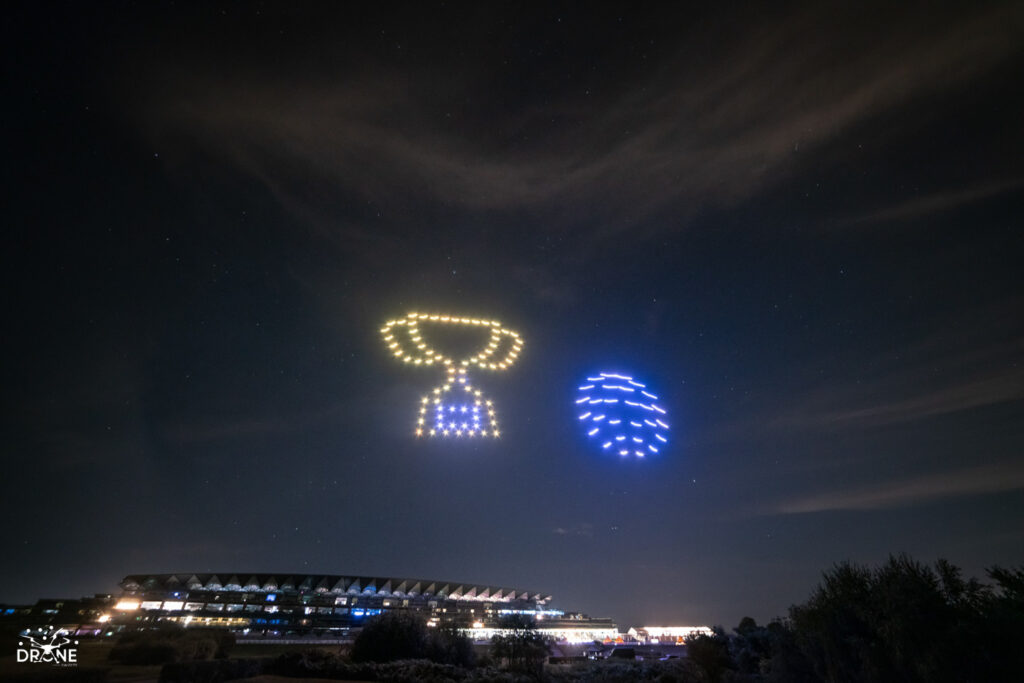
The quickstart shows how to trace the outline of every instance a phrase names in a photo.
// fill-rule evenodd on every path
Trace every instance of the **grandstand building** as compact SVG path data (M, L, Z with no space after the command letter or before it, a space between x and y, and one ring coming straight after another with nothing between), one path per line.
M553 608L549 594L522 589L422 579L328 575L183 574L129 575L120 584L123 592L101 619L105 630L115 630L173 622L186 626L224 626L240 636L253 638L313 636L344 639L374 616L391 611L421 615L430 626L448 625L464 629L471 638L484 640L500 631L503 616L522 615L536 619L538 630L559 640L573 642L614 639L620 634L612 620Z

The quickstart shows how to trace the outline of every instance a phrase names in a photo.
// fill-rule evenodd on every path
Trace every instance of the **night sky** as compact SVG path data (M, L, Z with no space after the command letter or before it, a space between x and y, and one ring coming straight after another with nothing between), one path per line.
M1024 10L1019 3L861 5L700 3L693 6L487 3L310 4L139 2L105 6L25 3L5 20L3 468L0 478L0 603L111 592L126 573L211 571L406 576L519 587L552 593L558 606L615 618L620 626L765 620L806 598L824 570L840 560L876 563L899 551L929 562L943 556L978 577L987 566L1024 564ZM444 373L395 362L380 339L383 322L414 310L499 319L526 340L519 362L505 373L470 373L497 406L504 431L499 441L417 441L412 435L415 406ZM600 453L581 431L572 400L586 375L608 369L634 372L662 396L672 428L670 447L644 461ZM450 333L444 342L471 349L478 338Z

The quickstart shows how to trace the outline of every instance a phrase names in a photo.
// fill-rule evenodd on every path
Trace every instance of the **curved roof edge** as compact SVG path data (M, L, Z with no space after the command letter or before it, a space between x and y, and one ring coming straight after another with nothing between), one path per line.
M430 596L453 600L467 600L501 602L524 600L545 603L551 600L551 595L533 591L507 587L413 578L303 574L233 573L170 574L136 574L126 576L119 584L125 591L168 590L176 589L269 592L307 592L358 595L371 594L401 597Z

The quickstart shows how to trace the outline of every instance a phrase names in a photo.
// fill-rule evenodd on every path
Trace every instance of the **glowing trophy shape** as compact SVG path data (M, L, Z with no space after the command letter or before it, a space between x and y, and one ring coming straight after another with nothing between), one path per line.
M406 317L388 321L381 330L385 342L395 357L406 363L421 366L441 365L446 373L444 383L422 398L417 412L415 436L498 437L500 433L493 403L471 384L466 371L473 366L486 370L505 370L513 364L524 344L518 333L503 327L498 321L433 314L409 313ZM421 329L423 323L477 327L488 332L489 339L484 349L469 358L457 361L431 348L424 339ZM503 357L496 355L504 343L509 349Z

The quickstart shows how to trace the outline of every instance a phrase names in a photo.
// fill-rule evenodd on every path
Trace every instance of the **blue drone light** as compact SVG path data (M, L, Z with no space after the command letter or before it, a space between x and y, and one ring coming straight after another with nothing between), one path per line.
M604 372L586 378L586 382L579 387L575 403L579 411L578 418L583 425L588 439L598 443L603 451L616 453L623 457L632 456L641 457L660 453L668 441L667 434L669 427L665 419L666 409L657 403L658 397L647 389L646 385L625 374Z

